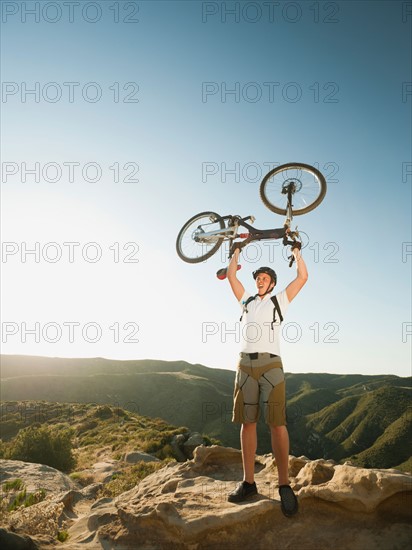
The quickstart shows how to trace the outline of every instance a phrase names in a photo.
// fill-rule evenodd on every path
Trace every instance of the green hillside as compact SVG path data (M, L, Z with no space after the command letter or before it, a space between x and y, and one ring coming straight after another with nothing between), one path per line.
M355 464L359 464L370 467L390 468L394 466L394 458L396 456L397 468L404 462L408 464L405 468L411 471L412 462L411 455L412 418L409 410L388 426L380 436L376 440L373 445L358 454L351 457L351 459Z
M239 447L239 426L231 422L234 371L210 368L181 361L162 361L148 360L122 361L99 358L81 359L48 358L24 356L1 356L1 401L20 401L25 400L110 404L147 417L159 417L176 426L186 426L192 430L199 431L219 440L225 445ZM341 461L350 458L360 464L382 467L395 467L410 468L411 429L407 419L411 406L411 379L387 375L371 376L309 373L305 374L286 374L286 381L288 405L287 412L292 454L299 456L303 454L313 459L323 457ZM259 441L258 452L264 453L270 450L270 440L267 428L261 420L258 426Z

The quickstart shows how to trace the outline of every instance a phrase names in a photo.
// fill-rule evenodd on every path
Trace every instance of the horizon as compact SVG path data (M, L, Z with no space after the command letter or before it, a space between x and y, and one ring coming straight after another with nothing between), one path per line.
M86 361L91 359L107 361L130 362L151 361L155 362L174 363L182 362L192 366L200 366L208 369L233 371L235 369L226 369L219 367L210 366L200 363L192 363L182 359L173 359L169 360L148 358L122 359L103 357L73 357L51 356L42 356L18 354L0 354L0 360L5 357L16 357L42 359L71 360L82 361ZM285 375L304 375L317 374L335 376L348 376L352 375L357 376L377 377L386 376L392 376L405 379L412 378L412 375L406 376L400 376L393 373L365 374L357 372L323 372L309 371L307 372L285 372Z

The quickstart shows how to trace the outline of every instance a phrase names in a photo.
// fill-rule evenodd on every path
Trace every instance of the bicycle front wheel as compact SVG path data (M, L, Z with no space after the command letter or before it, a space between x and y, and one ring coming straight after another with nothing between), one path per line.
M213 212L204 212L196 215L187 221L180 231L177 238L176 245L177 253L182 260L189 263L199 263L211 257L219 248L225 238L220 236L219 231L225 228L225 223L221 216Z
M320 171L310 165L299 163L288 163L280 166L272 170L264 176L260 186L260 195L262 200L266 207L277 214L286 215L287 211L288 196L285 191L291 184L292 192L292 207L293 215L301 215L309 212L318 206L322 201L326 193L326 180Z

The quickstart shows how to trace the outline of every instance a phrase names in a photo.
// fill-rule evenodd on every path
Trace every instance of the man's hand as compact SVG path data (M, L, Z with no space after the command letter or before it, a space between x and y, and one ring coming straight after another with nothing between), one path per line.
M294 255L295 261L298 261L301 257L301 242L297 241L295 241L291 246L293 257Z
M232 250L232 254L233 256L236 252L237 254L237 258L238 258L241 251L243 247L242 248L241 242L238 242L233 244L231 250Z

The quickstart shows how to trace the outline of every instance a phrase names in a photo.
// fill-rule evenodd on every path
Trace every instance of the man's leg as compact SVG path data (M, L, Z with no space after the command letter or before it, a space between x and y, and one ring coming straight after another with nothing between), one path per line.
M251 484L254 482L254 471L255 457L257 446L257 440L256 423L243 423L241 429L241 445L244 476L244 480Z
M283 369L278 366L271 369L262 375L259 381L265 406L265 415L266 421L271 430L271 436L272 450L275 457L278 470L279 485L285 485L289 484L288 473L289 439L286 423L286 406L285 385ZM279 359L275 364L281 366Z
M289 483L288 465L289 451L289 438L286 426L276 426L270 425L271 433L272 450L276 461L278 472L279 485L288 485Z

